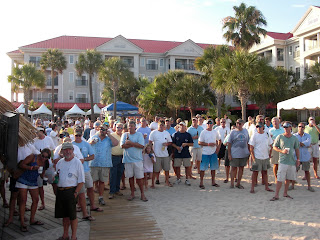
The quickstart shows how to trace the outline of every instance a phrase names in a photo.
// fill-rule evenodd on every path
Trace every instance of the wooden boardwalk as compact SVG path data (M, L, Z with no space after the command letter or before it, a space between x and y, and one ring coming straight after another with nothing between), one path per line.
M130 202L126 198L130 192L127 189L124 196L109 200L106 192L104 198L107 203L103 208L105 212L90 212L97 220L90 223L82 220L82 213L78 213L79 226L78 229L78 240L84 240L89 239L89 235L88 231L90 231L90 239L94 240L105 239L151 239L163 239L162 233L155 220L143 205L148 203L140 202L139 197ZM20 226L19 217L15 216L12 224L8 227L3 227L3 224L8 217L9 210L2 207L2 198L0 209L0 240L27 239L32 239L51 240L56 239L62 235L62 220L54 218L54 213L55 195L53 194L51 186L45 186L45 197L46 209L36 212L36 219L46 223L41 226L31 226L26 222L29 232L20 232ZM31 196L28 197L27 207L31 207ZM30 212L26 212L25 216L30 219ZM7 188L6 195L8 200L10 193Z
M111 239L115 240L120 239L140 240L147 239L163 239L163 235L154 218L143 205L148 203L143 203L136 197L133 201L129 202L126 198L129 194L127 190L125 196L118 197L107 201L107 205L103 208L105 212L99 213L91 213L96 219L96 221L91 223L90 240L105 239Z

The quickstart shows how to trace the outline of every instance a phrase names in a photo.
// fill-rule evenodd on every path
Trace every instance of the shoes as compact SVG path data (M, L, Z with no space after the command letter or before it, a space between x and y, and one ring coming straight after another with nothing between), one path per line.
M106 204L103 198L99 198L99 205L103 205L104 206Z
M316 192L315 191L311 186L310 188L309 186L308 191L312 192Z
M218 170L217 168L216 173L219 174L221 173L219 168Z
M160 184L160 182L161 181L157 180L156 179L155 184Z
M119 192L116 192L115 195L119 196L123 196L123 192L122 194L119 190Z
M181 183L181 179L177 179L174 183L175 184L180 184Z
M114 194L109 194L109 199L113 199L114 198Z
M191 184L187 178L185 181L185 183L186 185L191 186ZM181 181L181 180L180 179L180 181Z

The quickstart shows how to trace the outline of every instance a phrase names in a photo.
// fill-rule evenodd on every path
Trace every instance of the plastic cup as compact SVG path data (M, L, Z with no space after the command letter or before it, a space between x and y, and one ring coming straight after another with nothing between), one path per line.
M43 173L43 167L41 165L38 169L38 173L41 174Z
M290 148L284 148L287 150L287 154L289 154L290 150Z

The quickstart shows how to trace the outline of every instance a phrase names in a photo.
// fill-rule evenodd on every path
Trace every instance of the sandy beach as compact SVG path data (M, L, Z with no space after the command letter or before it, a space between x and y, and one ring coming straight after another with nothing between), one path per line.
M220 166L221 173L216 175L217 183L221 186L218 188L211 186L211 178L207 170L204 183L206 188L203 190L199 188L199 175L193 170L196 180L191 180L191 186L184 185L184 176L181 183L172 187L164 187L164 175L160 177L160 185L156 185L156 189L149 189L146 192L149 202L141 204L147 207L155 218L164 235L165 239L275 239L320 239L320 212L319 208L320 194L319 180L313 179L313 171L312 174L311 184L315 191L311 192L307 191L307 182L301 179L305 173L299 170L297 182L295 189L288 192L294 199L283 198L283 187L282 187L279 201L271 202L270 200L274 195L274 193L265 191L261 183L261 174L259 174L258 186L255 188L256 194L250 194L251 178L251 172L246 166L244 172L244 177L242 183L245 189L230 189L230 183L222 183L225 178L224 166ZM275 190L274 178L270 168L269 173L269 180L272 184L271 188ZM171 176L170 181L174 182L176 179L171 171Z

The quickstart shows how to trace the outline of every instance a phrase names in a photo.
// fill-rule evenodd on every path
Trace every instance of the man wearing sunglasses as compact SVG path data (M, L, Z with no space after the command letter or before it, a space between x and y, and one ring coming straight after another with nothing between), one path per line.
M109 178L108 173L109 175L109 170L112 166L112 158L111 151L112 147L118 145L118 140L113 137L108 130L109 126L108 122L104 122L101 126L98 133L91 137L88 141L93 148L94 152L94 159L91 163L91 173L94 183L94 184L98 184L99 200L98 200L100 205L105 205L105 202L103 198L103 194L105 185Z
M308 188L307 188L310 192L314 192L315 190L311 187L310 174L309 169L310 171L310 161L311 155L308 150L311 144L311 136L307 133L304 132L305 128L305 124L301 121L298 125L298 133L293 134L298 138L300 146L299 151L300 149L300 165L302 166L302 170L305 171L305 176L308 184ZM292 181L292 186L288 188L290 190L294 189L294 181ZM297 171L299 170L300 166L297 166Z
M318 145L320 129L316 124L315 119L314 117L309 117L309 123L305 128L305 132L311 135L311 146L309 149L313 162L314 176L316 179L320 179L320 178L317 173L318 166L319 152L319 143Z
M260 170L262 173L263 182L265 183L265 190L267 191L274 192L268 186L268 178L267 171L270 167L270 164L269 159L271 156L272 146L273 142L270 136L265 132L264 131L264 125L261 121L256 123L257 132L250 139L249 143L251 155L253 161L251 170L253 171L252 176L252 184L250 193L255 193L255 192L254 188L257 183L257 177Z
M287 193L289 186L290 180L295 182L296 178L296 166L300 165L300 159L299 142L297 137L293 136L291 132L292 128L292 123L287 121L283 123L283 128L285 129L285 133L280 135L275 139L273 147L274 150L280 153L279 160L279 164L277 176L276 192L274 197L270 200L273 201L279 200L279 192L281 188L283 182L285 182L284 194L283 196L287 198L294 199ZM295 159L294 152L296 153L297 159Z

